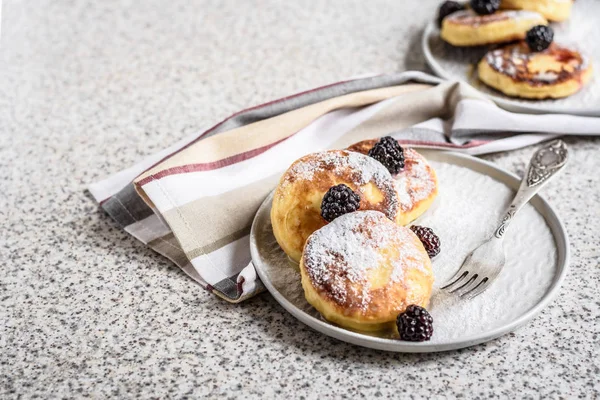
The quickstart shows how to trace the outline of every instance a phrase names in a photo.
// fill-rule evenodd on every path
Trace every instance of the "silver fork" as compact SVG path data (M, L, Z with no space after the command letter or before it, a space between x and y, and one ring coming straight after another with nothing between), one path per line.
M441 288L456 294L462 298L471 299L484 292L497 277L505 265L505 254L503 246L503 238L507 228L519 210L559 171L563 168L567 161L568 155L565 143L561 140L555 140L538 149L531 159L527 173L523 178L519 188L512 202L505 212L500 224L492 236L468 255L460 268L447 285Z

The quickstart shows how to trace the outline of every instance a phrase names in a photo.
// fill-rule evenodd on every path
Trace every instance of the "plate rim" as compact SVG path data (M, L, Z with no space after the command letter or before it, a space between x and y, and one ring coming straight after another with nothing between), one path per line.
M596 109L569 108L549 109L539 105L524 105L519 103L514 100L508 99L492 94L484 92L474 87L477 91L493 101L498 105L505 109L515 112L541 114L545 113L562 114L568 114L581 116L600 117L600 108ZM429 45L429 40L430 35L434 34L437 29L434 21L430 21L426 26L421 37L421 47L427 64L438 77L448 80L455 80L456 78L449 76L444 69L438 62L434 56ZM463 81L470 85L467 80L461 80Z
M403 342L398 340L375 337L344 329L312 316L299 309L283 296L272 284L268 279L261 263L256 242L256 231L258 223L258 216L271 200L273 195L273 190L262 203L253 220L250 236L250 249L253 263L259 277L269 292L283 308L301 322L326 335L352 344L375 349L395 352L412 353L439 352L464 348L489 341L511 332L535 318L557 295L570 268L570 248L568 236L565 226L554 208L539 194L533 197L531 201L537 212L541 214L551 230L555 242L557 253L557 270L554 276L552 283L544 295L533 307L513 321L495 329L457 340L436 344L425 342ZM495 178L515 190L521 181L518 176L488 161L464 154L443 150L421 149L425 157L429 154L435 155L429 159L456 164L455 160L460 160L464 163L458 165L472 169L468 164L478 166L484 170L489 169L495 172ZM475 172L490 174L474 168Z

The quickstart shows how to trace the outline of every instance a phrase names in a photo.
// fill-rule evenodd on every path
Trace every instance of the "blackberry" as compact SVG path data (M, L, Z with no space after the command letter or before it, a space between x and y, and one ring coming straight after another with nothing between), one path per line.
M444 1L439 8L438 13L438 17L437 21L439 27L441 27L443 19L453 13L464 9L463 5L455 1Z
M439 254L441 245L439 237L434 233L432 229L424 226L413 225L409 228L416 234L423 244L430 258L432 258Z
M433 334L433 319L427 310L417 305L409 305L404 312L398 315L396 322L399 334L401 340L417 342L426 341L430 340Z
M535 52L539 52L544 50L548 48L552 42L554 37L554 33L551 27L543 25L537 25L529 30L526 35L526 42L531 50Z
M395 139L389 136L387 136L380 139L368 153L369 156L375 159L384 165L392 175L398 174L404 167L405 163L404 153L402 148Z
M339 184L330 188L324 196L321 205L321 215L326 221L330 222L341 215L359 210L360 196L347 186L343 184Z
M471 7L477 14L481 15L485 15L492 14L497 11L500 7L501 0L471 0L470 3Z

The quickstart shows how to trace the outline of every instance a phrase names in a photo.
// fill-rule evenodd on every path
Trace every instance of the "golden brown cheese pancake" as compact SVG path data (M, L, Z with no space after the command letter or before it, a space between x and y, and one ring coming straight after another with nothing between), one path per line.
M532 52L525 41L490 51L480 62L478 68L479 77L485 84L510 96L533 99L560 98L569 96L580 90L592 78L592 66L588 59L577 51L552 43L549 48L541 52Z
M395 182L396 187L400 204L400 215L395 221L401 225L407 225L425 212L430 207L438 193L438 181L435 171L423 156L412 148L404 147L405 166L400 173L393 177ZM374 146L377 140L367 140L355 144L347 149L364 154L368 154L369 150Z
M378 211L357 211L339 217L310 236L306 244L300 266L302 284L307 301L321 313L325 319L346 328L362 331L380 331L394 328L397 315L405 310L408 305L415 304L427 308L434 280L431 262L420 240L410 229L399 226Z
M571 14L571 8L573 4L573 0L502 0L501 4L501 8L505 9L526 10L534 11L539 13L549 20L552 21L563 21L568 19Z
M274 195L271 213L271 221L277 241L287 255L296 262L300 260L306 239L315 231L328 223L320 215L323 196L333 186L344 183L360 196L360 210L376 210L382 212L390 219L395 221L399 214L399 205L398 196L392 176L384 166L373 158L358 153L341 150L331 150L307 155L294 162L282 177Z
M441 38L445 41L455 46L477 46L481 45L501 43L524 39L528 30L537 25L548 25L547 21L541 14L531 11L517 11L511 10L505 11L501 11L488 15L478 15L473 10L467 9L451 14L443 20L441 32Z

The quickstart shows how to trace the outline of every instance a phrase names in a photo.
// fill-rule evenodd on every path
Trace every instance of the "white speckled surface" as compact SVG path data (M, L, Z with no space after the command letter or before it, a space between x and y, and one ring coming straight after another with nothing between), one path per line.
M574 157L565 173L543 191L564 218L572 244L572 266L559 298L530 324L511 335L474 348L442 354L414 355L389 354L348 345L317 333L297 322L266 293L235 307L203 291L176 268L120 230L82 194L87 183L128 166L193 131L203 129L239 109L359 73L425 67L418 49L421 28L434 11L436 1L262 1L258 2L154 0L141 3L130 1L14 1L3 2L0 66L0 244L3 275L0 284L0 397L181 397L188 395L232 398L263 395L267 397L387 397L401 393L415 397L598 397L600 389L600 254L598 248L600 225L600 139L574 138L566 140ZM487 157L514 172L521 173L533 148Z

